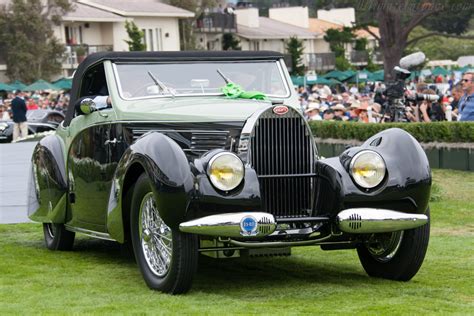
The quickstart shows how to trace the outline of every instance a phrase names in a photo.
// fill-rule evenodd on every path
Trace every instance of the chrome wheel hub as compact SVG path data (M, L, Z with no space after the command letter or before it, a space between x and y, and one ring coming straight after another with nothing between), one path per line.
M154 198L153 193L149 192L143 199L140 208L140 215L139 219L140 231L140 239L145 259L150 270L157 276L162 277L168 273L170 267L172 256L172 230L164 222L159 215Z
M388 262L394 257L398 250L400 246L403 239L403 230L398 232L389 233L381 234L374 234L369 241L367 245L367 249L374 259L380 262Z

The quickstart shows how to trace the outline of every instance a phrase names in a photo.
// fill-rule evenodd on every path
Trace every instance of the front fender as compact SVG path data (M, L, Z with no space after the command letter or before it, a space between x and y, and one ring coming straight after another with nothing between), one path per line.
M32 167L28 185L28 215L31 220L43 222L64 223L66 214L67 189L64 158L63 154L64 150L64 145L62 139L55 135L50 135L40 140L33 151L32 160Z
M351 148L345 151L338 157L320 160L333 168L341 175L343 194L344 208L357 207L381 207L389 209L422 214L426 212L428 205L431 187L431 172L428 160L420 144L408 133L400 129L392 128L383 131L371 137L360 146ZM381 185L373 190L364 190L356 185L349 174L349 163L355 154L364 149L372 150L380 154L386 163L387 171L386 177Z
M125 196L131 185L139 176L138 172L145 171L152 184L152 189L156 197L157 208L162 218L169 227L176 228L183 221L190 201L194 183L194 177L190 169L189 163L181 147L170 138L158 132L152 132L143 136L127 149L117 167L112 183L108 207L107 228L110 236L120 242L124 242L124 217L129 216L123 212L129 211L123 208Z

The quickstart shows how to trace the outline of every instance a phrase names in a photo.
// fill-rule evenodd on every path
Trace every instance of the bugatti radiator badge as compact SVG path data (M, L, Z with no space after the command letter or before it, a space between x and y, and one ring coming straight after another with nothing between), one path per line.
M287 113L288 112L288 108L287 106L279 105L281 106L276 106L273 108L273 112L278 115L283 115Z

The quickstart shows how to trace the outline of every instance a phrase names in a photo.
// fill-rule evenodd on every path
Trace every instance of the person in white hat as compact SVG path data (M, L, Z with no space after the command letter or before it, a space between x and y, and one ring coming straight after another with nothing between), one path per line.
M348 117L345 115L346 109L342 104L339 103L335 105L330 108L334 111L334 120L337 120L344 121L348 120Z
M352 121L358 121L359 118L357 110L358 110L360 106L360 102L356 100L352 100L352 103L350 104L349 111L349 120Z
M306 116L308 121L317 121L322 120L322 118L320 114L320 104L316 102L310 102L306 111L305 110L305 114Z

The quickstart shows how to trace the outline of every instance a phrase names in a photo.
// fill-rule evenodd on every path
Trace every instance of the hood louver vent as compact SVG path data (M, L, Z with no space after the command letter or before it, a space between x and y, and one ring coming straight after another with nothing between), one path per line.
M229 131L212 131L201 130L197 131L189 130L171 130L148 128L139 127L141 128L132 128L133 140L134 142L143 135L149 132L157 132L162 133L169 137L178 143L184 151L193 153L200 155L210 150L217 149L225 149L229 138Z

